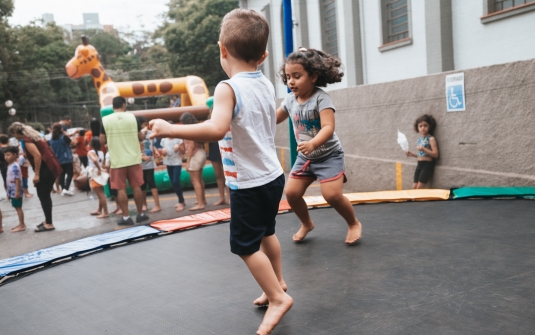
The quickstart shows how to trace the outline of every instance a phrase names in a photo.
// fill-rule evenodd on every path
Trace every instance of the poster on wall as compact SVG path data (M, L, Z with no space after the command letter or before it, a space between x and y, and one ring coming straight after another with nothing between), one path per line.
M455 74L451 74L446 76L446 89L447 111L450 112L465 111L466 109L465 93L464 84L464 73L457 73Z

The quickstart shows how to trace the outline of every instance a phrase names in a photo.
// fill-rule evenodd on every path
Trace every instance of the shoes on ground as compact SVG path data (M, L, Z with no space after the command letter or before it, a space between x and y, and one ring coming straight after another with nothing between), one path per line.
M62 196L66 195L73 196L74 196L74 192L73 192L69 190L64 189L61 193Z
M149 220L149 217L144 213L140 214L139 213L136 217L136 223L138 223Z
M129 218L125 220L122 216L121 219L116 223L119 225L134 225L134 223L131 217L127 217Z

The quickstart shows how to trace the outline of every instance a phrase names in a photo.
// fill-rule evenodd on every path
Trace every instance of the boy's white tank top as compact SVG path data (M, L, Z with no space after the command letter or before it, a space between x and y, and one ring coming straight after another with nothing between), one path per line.
M237 74L230 79L220 82L230 85L234 92L236 98L236 102L231 123L228 132L219 143L227 186L232 189L247 189L267 184L280 176L283 172L276 153L275 143L276 121L276 101L274 88L271 82L260 71L255 72L244 72Z

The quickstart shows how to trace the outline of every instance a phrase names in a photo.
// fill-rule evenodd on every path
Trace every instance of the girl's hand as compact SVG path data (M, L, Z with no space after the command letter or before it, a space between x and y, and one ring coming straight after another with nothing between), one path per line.
M297 150L301 152L305 155L307 155L309 154L316 149L313 144L308 141L303 141L298 144Z
M162 154L165 156L169 155L168 154L168 153L167 149L163 148L162 150Z
M188 167L189 169L189 164L187 161L185 164L184 162L184 166L187 172L188 171L189 171Z
M417 150L420 151L424 151L425 147L423 146L417 146Z
M417 156L410 151L407 151L406 154L407 157L412 157Z
M35 174L33 179L34 187L38 182L39 184L40 178L41 177L37 174Z

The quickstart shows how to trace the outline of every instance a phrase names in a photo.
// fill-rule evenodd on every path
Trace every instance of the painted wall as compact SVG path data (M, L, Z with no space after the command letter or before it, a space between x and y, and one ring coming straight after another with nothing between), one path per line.
M408 137L411 149L415 151L417 135L413 128L414 119L425 113L430 113L436 118L438 125L436 133L441 155L433 178L428 186L447 189L464 186L516 186L535 185L535 102L533 91L535 84L535 60L530 60L468 70L464 71L467 111L452 113L446 112L445 84L445 73L400 81L353 87L329 92L336 107L336 132L340 138L346 154L346 171L349 180L345 187L345 191L364 191L391 190L396 188L395 162L403 162L403 189L412 188L412 179L416 163L416 158L407 158L397 143L397 128ZM276 143L281 159L284 154L285 168L289 172L289 162L287 122L278 125Z
M481 1L452 0L454 60L455 69L465 69L504 63L535 58L535 11L528 12L482 25L480 18L483 14L483 6Z

